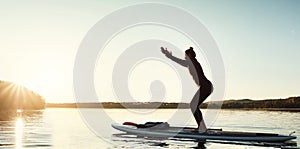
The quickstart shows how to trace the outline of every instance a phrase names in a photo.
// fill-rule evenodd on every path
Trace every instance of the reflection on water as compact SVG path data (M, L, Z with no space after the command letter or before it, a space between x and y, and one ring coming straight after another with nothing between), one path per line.
M29 111L15 110L8 110L4 111L0 111L0 147L11 148L16 148L37 147L41 148L42 147L48 147L48 149L51 145L51 131L47 130L48 129L44 127L44 122L42 121L43 115L43 111L37 111L33 110Z
M23 124L23 119L22 117L18 117L15 124L15 140L16 140L15 142L16 148L21 148L22 146L23 130L24 125Z
M142 148L182 148L180 149L189 148L202 149L206 149L206 148L205 144L208 142L202 141L204 140L198 141L193 139L179 138L173 138L153 137L146 137L138 136L130 134L124 133L120 133L116 134L113 134L112 140L117 143L122 145L120 146L122 147L126 147L133 148L137 147Z
M248 143L223 141L222 142L206 140L206 142L199 142L193 139L159 138L148 138L126 134L117 134L121 132L109 127L107 136L98 137L87 127L76 109L52 108L39 111L0 111L0 148L76 148L150 148L201 148L216 149L223 148L244 149L266 147L270 146L281 147L281 144L276 144ZM262 132L271 132L283 134L288 134L292 131L297 131L294 135L298 137L296 141L300 142L300 113L278 112L256 111L238 111L226 110L221 112L216 121L212 127L219 128L223 128L223 130L245 131ZM148 114L132 113L134 112L124 109L107 109L106 112L114 121L120 123L126 121L131 121L141 123L152 120L157 121L166 121L175 111L175 109L159 109L152 113ZM179 109L187 112L185 116L193 117L189 109ZM180 121L180 115L178 123L171 123L172 125L181 126L186 123ZM195 126L195 122L192 118L187 124L189 126ZM99 109L88 109L94 111ZM109 139L110 142L104 141Z
M232 141L210 140L200 140L184 138L174 138L152 137L147 137L139 136L131 134L123 133L112 134L112 140L118 144L122 147L137 148L143 147L141 148L176 148L187 149L192 148L197 149L216 148L256 148L260 147L267 148L265 147L276 148L296 148L297 144L293 141L283 143L257 142L248 142Z

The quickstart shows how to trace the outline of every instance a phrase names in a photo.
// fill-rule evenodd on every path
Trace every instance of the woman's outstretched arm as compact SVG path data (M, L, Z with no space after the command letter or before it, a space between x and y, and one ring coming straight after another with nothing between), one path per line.
M180 59L176 57L172 56L172 52L167 50L167 48L165 48L161 47L161 51L164 55L165 53L165 56L177 63L185 67L189 66L188 65L188 62L186 60Z

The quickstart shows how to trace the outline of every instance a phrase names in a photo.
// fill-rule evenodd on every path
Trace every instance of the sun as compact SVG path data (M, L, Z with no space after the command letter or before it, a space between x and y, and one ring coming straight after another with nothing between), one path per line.
M58 71L53 70L49 69L51 70L45 70L33 75L33 76L25 81L18 81L18 85L26 87L26 88L39 94L44 97L47 102L51 101L53 97L54 98L58 98L65 89L66 88L65 86L66 82L65 75Z
M51 102L53 100L57 100L63 96L65 94L66 90L73 86L69 85L66 85L71 82L72 82L72 76L70 77L66 74L61 71L57 71L60 69L47 68L49 69L44 68L46 69L42 69L35 73L31 73L30 75L25 75L20 77L20 78L13 80L8 80L13 84L6 89L9 90L13 90L13 92L19 94L17 95L21 95L23 91L21 90L23 89L31 91L43 97L47 102Z
M35 91L33 86L31 85L30 84L30 83L23 81L18 81L14 83L14 88L16 88L16 90L21 90L25 88L32 91Z
M25 82L23 81L19 81L13 84L18 88L20 87L24 87L29 88L27 86L29 85Z

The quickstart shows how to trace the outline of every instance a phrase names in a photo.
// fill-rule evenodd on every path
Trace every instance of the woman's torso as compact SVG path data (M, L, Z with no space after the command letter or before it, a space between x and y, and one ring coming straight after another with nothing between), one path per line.
M212 85L210 81L207 79L199 62L194 58L195 59L191 59L189 62L188 68L191 75L192 75L193 79L198 86L205 86Z

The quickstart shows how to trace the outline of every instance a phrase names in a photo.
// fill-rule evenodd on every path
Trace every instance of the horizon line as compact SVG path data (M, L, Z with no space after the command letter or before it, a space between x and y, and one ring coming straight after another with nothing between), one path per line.
M125 102L109 101L105 101L91 102L93 101L87 102L77 102L73 101L75 102L46 102L46 104L69 104L86 103L190 103L188 102L161 102L157 101L153 102L145 101L129 102ZM300 96L288 96L290 97L282 98L276 98L270 99L272 98L258 99L243 98L241 99L229 99L221 100L207 101L203 103L210 102L217 102L222 101L239 100L255 100L253 101L258 100L258 101L261 100L277 100L281 99L296 98L300 97Z

